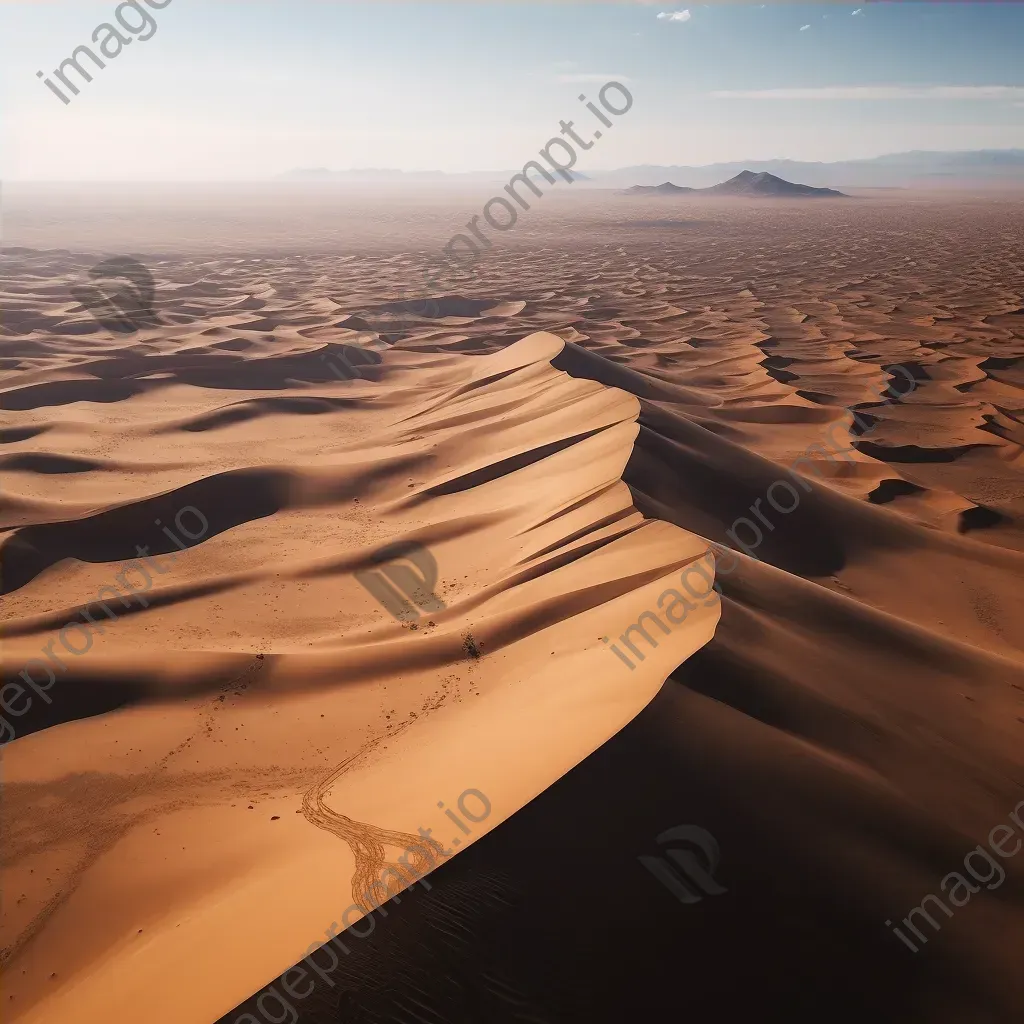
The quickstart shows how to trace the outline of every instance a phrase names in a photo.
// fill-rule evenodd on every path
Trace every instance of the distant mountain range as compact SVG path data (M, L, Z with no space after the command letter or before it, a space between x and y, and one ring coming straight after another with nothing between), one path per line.
M762 161L747 160L698 166L639 165L606 171L572 172L575 181L590 187L623 189L634 185L653 186L674 181L695 189L712 187L734 177L751 167L787 182L800 181L811 187L839 188L952 187L963 185L1024 185L1024 150L1018 149L950 152L911 151L865 159L826 163L777 159ZM314 182L404 184L469 184L477 182L506 182L521 168L451 174L439 171L406 172L387 168L334 171L324 168L293 170L278 176L278 180Z
M603 187L624 188L633 185L655 185L669 181L683 182L692 188L706 188L733 177L750 167L788 181L799 181L815 187L881 188L888 187L950 187L963 184L1024 185L1024 149L958 152L932 152L918 151L886 155L870 159L825 163L779 160L730 162L699 166L642 165L591 174L594 184Z
M691 187L679 186L668 181L656 186L640 185L635 185L620 191L619 194L645 196L669 196L694 193L698 190Z
M755 198L767 197L788 198L850 198L842 192L827 188L819 188L791 182L766 172L757 173L749 170L744 170L728 180L707 188L696 188L676 185L668 181L656 186L635 185L623 190L619 194L641 196L675 196L685 194L696 195L729 196Z

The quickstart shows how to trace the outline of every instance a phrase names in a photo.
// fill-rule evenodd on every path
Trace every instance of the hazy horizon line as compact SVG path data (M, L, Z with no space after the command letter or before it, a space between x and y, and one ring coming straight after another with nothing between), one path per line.
M377 175L382 177L350 184L384 184L383 177L392 177L398 181L414 178L430 178L435 183L442 184L451 179L480 178L504 178L518 168L478 169L462 171L444 171L436 169L409 169L397 167L361 167L339 168L317 167L296 167L283 171L252 176L159 178L155 177L115 178L6 178L6 184L247 184L311 184L329 180L328 176ZM874 155L825 161L783 156L724 159L698 164L644 163L598 168L575 172L583 181L599 176L645 169L672 169L701 170L730 165L743 165L752 170L759 164L788 164L824 167L880 161L895 157L933 157L974 156L983 154L1024 156L1024 147L890 151ZM311 175L304 181L300 175Z

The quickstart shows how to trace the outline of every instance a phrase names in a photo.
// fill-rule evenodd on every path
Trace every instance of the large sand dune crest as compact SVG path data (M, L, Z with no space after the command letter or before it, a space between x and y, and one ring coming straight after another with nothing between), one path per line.
M10 492L24 510L0 548L6 605L5 676L16 680L23 664L43 692L14 724L20 738L5 749L6 801L13 818L5 884L18 895L5 924L7 987L16 1018L212 1020L303 953L425 825L444 821L437 804L471 787L486 794L493 811L466 844L500 822L618 730L651 698L669 671L711 637L719 612L714 593L650 650L641 672L630 672L598 638L619 635L708 546L692 534L639 516L620 478L637 432L635 398L551 367L564 342L541 332L484 357L393 351L365 367L365 379L330 383L318 348L286 357L258 352L208 357L192 330L149 343L159 386L127 389L108 404L89 384L130 366L106 353L74 363L73 417L54 421L50 404L20 398L69 372L59 358L6 386L0 404L45 430L35 443L48 485L31 459L7 465ZM378 549L398 539L424 546L438 563L440 608L413 625L393 620L355 581ZM220 955L230 946L235 979L214 990L180 987L168 965ZM62 633L81 654L50 647L63 666L48 686L46 643L70 621L79 625ZM256 941L256 910L280 915L278 939ZM183 508L190 508L183 545L161 534ZM129 368L146 381L148 355L139 355ZM89 920L89 945L73 939Z
M94 257L68 251L13 253L0 367L5 680L26 666L52 702L35 695L4 755L9 842L5 848L5 1000L15 1020L208 1020L253 997L339 922L361 884L397 859L422 825L460 852L431 874L437 894L412 887L346 961L344 990L317 991L302 1007L314 1024L334 1024L357 988L383 1013L414 1004L454 1024L480 1019L435 1011L432 992L494 971L534 1017L617 1021L685 992L685 1010L742 1019L783 1009L795 1019L947 1023L1008 1019L1018 1007L1024 858L1005 860L1006 884L978 891L915 956L890 932L1019 803L1024 782L1022 367L1024 334L1020 204L996 199L793 204L586 197L551 204L477 262L472 281L435 299L437 316L408 301L439 231L436 206L389 237L363 210L350 210L355 236L374 240L358 258L327 239L338 220L298 221L278 252L237 253L272 226L270 208L203 249L191 213L167 226L169 252L152 261L162 323L112 341L67 296ZM709 830L720 847L723 896L683 909L636 864L664 830L688 822ZM391 543L419 543L436 559L439 610L405 622L386 612L357 580ZM643 615L673 607L665 594L710 559L721 596L661 630ZM487 795L493 811L463 837L440 809L472 787ZM68 655L58 634L84 604L100 627L83 655ZM369 333L390 343L343 382L331 366ZM91 602L110 584L138 592L107 597L116 621ZM149 546L151 587L134 567L138 545ZM40 667L52 641L66 668ZM118 245L136 228L113 218ZM657 648L629 628L646 623Z

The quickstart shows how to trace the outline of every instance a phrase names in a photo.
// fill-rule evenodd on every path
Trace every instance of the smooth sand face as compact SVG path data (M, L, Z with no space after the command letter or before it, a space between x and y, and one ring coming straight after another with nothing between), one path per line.
M358 923L362 910L345 913L390 864L407 885L397 858L435 828L448 857L486 833L615 733L647 704L672 668L712 637L720 606L705 542L683 530L639 516L620 477L637 434L635 397L552 368L564 342L542 331L488 355L460 354L443 338L525 308L521 302L421 324L429 351L390 350L358 380L337 381L331 368L352 330L337 325L345 314L325 295L280 300L274 282L293 288L286 266L268 274L257 262L243 280L228 262L225 291L196 282L177 291L195 317L208 300L216 323L148 330L125 341L79 334L84 319L23 334L3 399L13 426L33 437L12 442L4 556L7 676L25 666L46 692L12 727L53 723L5 748L7 806L15 823L5 885L17 898L5 921L9 1007L19 1018L212 1020L337 928ZM357 581L373 549L412 538L436 560L438 607L414 623L394 620ZM600 638L616 638L698 561L706 578L666 634L640 641L634 672ZM214 982L180 985L200 958L226 960L226 974ZM467 791L477 823L465 834L443 814ZM80 625L60 633L80 656L57 644L54 683L44 665L46 641L72 620ZM96 595L118 579L127 599L105 614ZM51 281L33 301L48 319L62 286ZM270 943L258 935L268 916L278 923ZM412 864L426 872L441 856Z
M769 689L779 728L835 773L897 793L969 835L1000 819L1021 765L1022 478L1022 205L997 199L783 203L635 200L596 194L541 199L427 318L394 304L426 294L421 268L487 197L374 206L353 198L250 204L219 196L134 206L135 216L84 215L66 225L15 202L7 243L77 250L5 256L2 422L4 679L17 675L145 547L154 564L141 601L104 616L81 657L50 647L67 665L13 726L20 738L5 748L4 1005L12 1019L211 1021L304 955L423 827L465 849L633 719L678 665L708 641L723 681ZM67 292L96 260L80 250L149 253L163 325L118 338L96 327ZM412 625L394 620L355 579L378 547L403 537L424 545L437 561L440 609ZM662 611L688 566L707 561L708 541L750 549L717 560L725 600L695 600L682 618L628 666L608 649L647 610ZM403 339L357 380L338 381L330 368L355 337L386 330ZM491 812L464 835L444 815L468 788L486 793ZM200 536L181 550L161 532L188 505L207 521L180 520ZM796 481L799 507L782 514L766 497L777 480ZM859 721L874 740L865 747L839 725ZM905 397L878 398L889 379Z

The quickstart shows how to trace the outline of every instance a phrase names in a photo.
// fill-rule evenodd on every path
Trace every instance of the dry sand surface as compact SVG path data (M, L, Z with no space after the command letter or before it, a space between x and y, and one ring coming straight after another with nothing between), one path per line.
M10 722L18 738L4 748L3 1006L9 1021L213 1022L296 962L423 826L462 849L435 877L485 856L568 881L557 853L578 841L536 808L586 816L593 801L630 799L641 810L588 827L588 842L634 861L661 829L695 819L718 838L730 890L707 934L737 935L751 920L800 923L784 981L808 1009L841 1019L996 1020L1022 1005L1024 857L1006 863L1008 883L974 898L916 958L882 924L914 907L1024 796L1024 460L1024 202L920 197L805 202L638 200L601 193L545 197L423 316L408 311L434 253L480 205L478 196L413 201L251 188L242 196L186 191L160 200L107 193L63 223L54 194L13 196L2 263L0 439L4 680L47 649L63 660L50 689ZM121 337L99 328L68 293L100 257L131 252L153 272L161 323ZM441 610L399 623L355 579L391 541L420 543L436 558ZM710 564L715 543L722 596L696 602L632 671L606 648L692 566ZM551 1021L614 1001L609 942L542 991ZM131 606L67 636L80 656L51 641L125 571L141 590L138 546L148 552L151 584ZM684 910L642 873L623 883L632 903L588 888L582 918L595 935L650 898L674 914ZM825 950L877 968L838 1009L808 986ZM355 380L336 380L337 355L369 331L401 338ZM486 794L492 811L461 837L440 808L471 788ZM790 903L769 908L735 880L789 892L790 880L762 874L775 860L800 877ZM799 483L799 506L783 514L765 499L777 479ZM549 837L513 858L518 826ZM669 963L676 955L663 921L653 928ZM767 1009L793 1009L783 985ZM620 965L632 940L618 932Z

